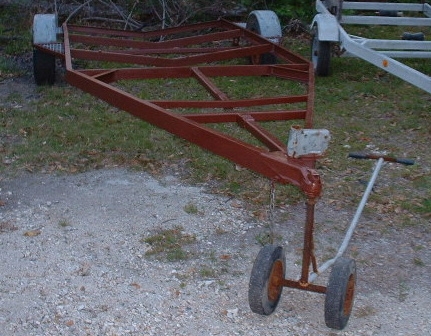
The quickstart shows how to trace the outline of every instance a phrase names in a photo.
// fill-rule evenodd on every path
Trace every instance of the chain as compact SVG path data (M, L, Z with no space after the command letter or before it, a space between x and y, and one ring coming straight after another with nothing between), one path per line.
M270 183L270 190L269 209L268 214L269 226L270 230L269 237L270 243L273 244L274 242L274 235L275 237L274 230L274 219L275 199L275 182L272 180Z

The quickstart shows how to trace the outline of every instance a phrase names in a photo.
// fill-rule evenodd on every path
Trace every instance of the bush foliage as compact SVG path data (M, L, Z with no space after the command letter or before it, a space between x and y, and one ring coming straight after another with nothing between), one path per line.
M252 9L269 9L275 11L281 19L299 18L305 21L309 21L312 17L314 10L314 1L310 0L271 0L265 1L243 0L242 2L247 8Z

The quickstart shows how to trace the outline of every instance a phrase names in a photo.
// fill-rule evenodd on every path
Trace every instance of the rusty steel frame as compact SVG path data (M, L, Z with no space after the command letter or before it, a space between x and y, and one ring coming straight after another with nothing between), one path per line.
M322 187L320 176L314 168L316 157L312 155L300 158L288 157L286 144L261 126L259 122L274 121L301 121L304 128L313 128L314 88L314 73L312 63L280 46L236 24L222 19L215 21L149 32L134 32L63 24L61 31L64 40L60 43L33 45L37 49L63 59L66 67L65 77L68 83L98 98L143 120L266 177L278 183L295 185L303 191L307 198L302 270L300 280L288 280L278 274L272 280L277 285L322 293L326 293L326 287L309 283L310 266L315 274L317 267L313 241L315 204L321 193ZM121 80L144 80L158 78L195 78L209 93L214 100L146 100L138 98L112 85ZM212 78L230 76L272 76L300 83L307 89L304 95L241 99L232 99L216 86ZM236 123L261 142L265 147L253 145L231 136L212 129L207 124ZM222 62L234 59L246 58L253 60L259 59L260 55L268 53L277 56L276 64L261 65L257 64L229 65ZM78 60L124 63L135 67L80 69L74 63ZM302 103L306 108L287 110L243 110L249 108L295 103ZM222 109L222 112L210 112L182 114L174 112L175 108ZM220 41L231 41L228 46Z

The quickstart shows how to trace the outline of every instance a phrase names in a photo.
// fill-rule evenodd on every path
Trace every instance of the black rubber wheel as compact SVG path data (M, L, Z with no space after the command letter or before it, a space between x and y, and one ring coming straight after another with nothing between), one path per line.
M37 49L33 49L33 68L35 81L37 85L53 85L55 82L55 56L41 51Z
M313 28L313 35L311 51L311 58L314 68L315 74L318 76L328 76L330 73L331 48L331 41L319 41L317 27Z
M270 315L276 308L280 299L283 288L282 280L284 280L285 270L285 257L283 248L275 245L265 245L260 251L254 262L250 278L248 295L250 308L255 313L262 315Z
M259 55L255 55L251 57L251 64L256 65L268 65L275 64L277 63L277 59L275 55L271 53L266 53Z
M344 329L350 317L353 306L356 282L356 264L354 260L349 258L339 258L333 265L327 287L325 303L325 323L330 328L340 330Z

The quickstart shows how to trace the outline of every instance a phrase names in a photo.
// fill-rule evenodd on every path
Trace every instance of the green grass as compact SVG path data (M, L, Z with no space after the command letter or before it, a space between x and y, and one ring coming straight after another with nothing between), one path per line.
M66 219L61 219L58 224L61 227L66 227L71 226L71 223Z
M186 213L195 215L199 213L199 209L198 208L195 204L191 203L189 203L184 206L184 210Z
M206 279L210 278L214 278L217 277L218 273L215 269L210 268L206 267L202 267L204 268L200 269L199 273L202 278L206 278Z
M28 19L32 16L23 9L24 8L15 2L15 5L9 5L7 9L0 7L0 46L5 54L10 55L19 55L31 51L31 31L29 28L32 22Z
M191 254L183 249L183 246L193 243L196 239L195 236L183 232L183 228L179 226L169 229L160 229L150 236L141 239L141 241L149 245L150 249L146 253L147 256L156 256L157 258L169 261L178 261L188 259Z
M421 213L426 214L429 218L431 215L431 198L427 198L422 200L422 204L419 206L417 210Z
M13 61L10 57L5 57L7 56L0 55L0 81L1 81L8 78L12 78L23 74L23 72Z
M41 87L38 92L43 98L28 110L20 109L12 109L4 111L2 119L6 134L14 134L18 140L11 146L6 145L6 155L16 157L16 168L27 168L33 170L47 169L51 165L56 162L66 170L73 171L81 171L90 168L96 168L100 165L119 165L127 163L133 166L146 166L155 160L152 153L158 153L161 147L166 146L170 136L149 125L94 99L90 96L76 91L68 87L54 87Z
M421 258L417 257L413 259L413 261L414 265L422 267L426 265L425 264Z

